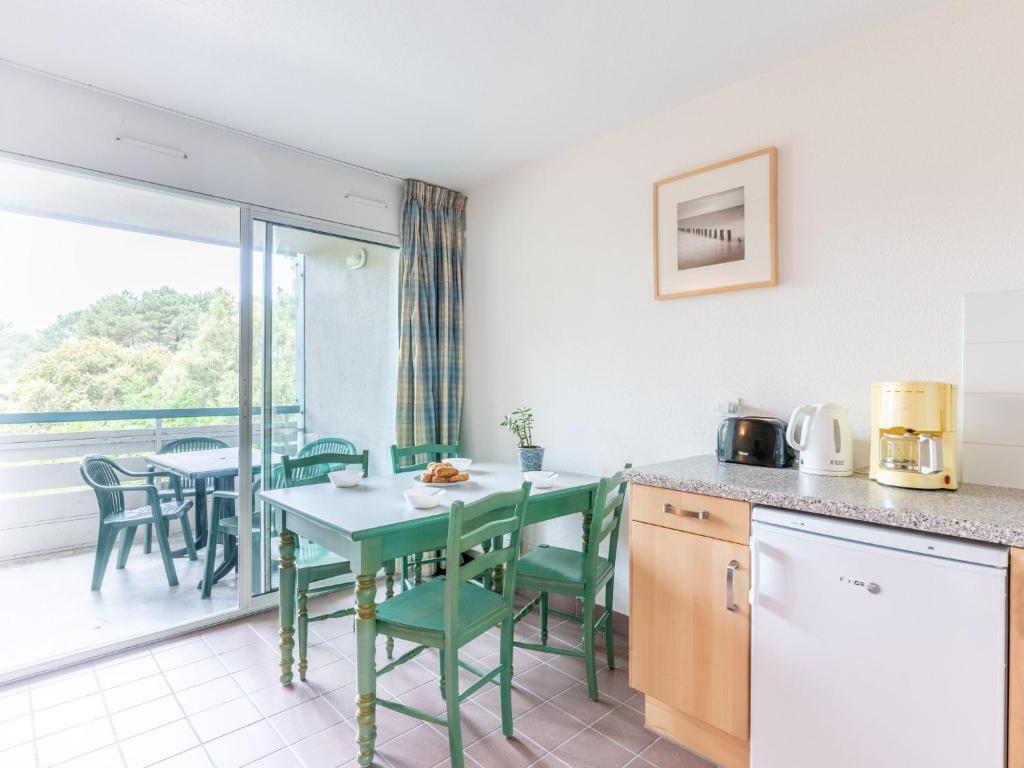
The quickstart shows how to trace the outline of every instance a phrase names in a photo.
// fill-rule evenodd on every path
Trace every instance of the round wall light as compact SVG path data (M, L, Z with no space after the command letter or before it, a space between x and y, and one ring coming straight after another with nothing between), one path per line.
M367 250L360 248L347 256L346 261L347 265L350 270L357 270L362 268L365 266L367 259Z

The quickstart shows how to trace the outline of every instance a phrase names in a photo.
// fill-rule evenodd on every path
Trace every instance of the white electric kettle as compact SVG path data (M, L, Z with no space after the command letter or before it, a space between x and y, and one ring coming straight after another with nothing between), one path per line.
M852 446L847 409L832 402L801 406L794 410L789 420L786 433L787 444L799 452L799 470L808 474L832 476L848 476L853 474Z

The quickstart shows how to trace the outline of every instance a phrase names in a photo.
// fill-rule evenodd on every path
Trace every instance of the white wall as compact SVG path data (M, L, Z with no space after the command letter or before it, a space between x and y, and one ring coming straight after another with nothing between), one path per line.
M306 430L318 436L340 436L351 440L359 450L368 449L370 453L370 472L376 474L391 472L389 447L393 443L397 392L398 348L398 250L344 239L322 238L329 249L305 256L305 348L307 363L305 373ZM362 269L349 270L345 257L360 248L367 249L367 263Z
M1024 488L1024 389L1024 290L1006 290L995 292L972 294L964 297L964 327L962 409L963 433L963 480L967 482Z
M400 182L248 137L213 126L86 88L0 64L0 152L8 152L174 187L394 235L398 233ZM170 157L114 141L116 136L127 136L185 151L189 159ZM346 199L348 193L388 203L388 208L373 207ZM268 108L274 108L273 94L268 94Z
M882 379L934 379L960 382L961 298L965 293L1024 286L1024 90L1019 85L1024 66L1024 3L1014 0L974 0L940 6L709 96L469 191L466 280L468 365L466 435L471 456L511 459L513 443L497 426L502 413L522 403L535 407L537 441L547 447L547 467L609 472L628 460L638 464L712 451L718 418L711 405L719 395L740 395L753 406L784 415L801 403L831 400L850 406L858 462L867 460L869 383ZM661 302L652 299L651 183L663 177L769 145L779 147L779 287ZM567 520L544 534L551 539L579 544L578 522ZM616 608L627 607L626 572L621 571Z

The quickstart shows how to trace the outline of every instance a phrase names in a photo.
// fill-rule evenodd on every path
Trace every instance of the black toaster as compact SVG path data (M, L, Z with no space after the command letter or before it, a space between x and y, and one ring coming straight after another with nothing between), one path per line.
M757 466L781 468L790 466L796 454L786 443L786 422L773 417L730 417L723 420L719 427L717 439L717 457L719 461L737 463Z

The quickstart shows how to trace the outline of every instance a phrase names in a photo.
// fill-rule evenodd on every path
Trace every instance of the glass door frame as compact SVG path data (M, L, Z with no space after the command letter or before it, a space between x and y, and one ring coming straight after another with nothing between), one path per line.
M255 220L399 249L399 237L391 233L263 207L233 199L10 151L0 148L0 159L13 161L79 176L88 177L235 207L239 210L239 337L239 456L251 455L253 420L252 386L253 342L253 224ZM252 469L249 462L241 461L237 481L239 496L236 512L239 518L238 561L238 607L159 630L145 633L30 665L0 680L0 685L27 677L53 671L240 618L246 615L273 608L279 603L277 589L255 596L252 587ZM270 360L264 339L264 361Z
M399 249L401 241L397 235L256 206L242 206L240 220L241 281L240 306L239 413L239 449L241 457L250 455L253 449L254 409L260 407L261 416L269 415L261 421L262 468L270 464L273 394L272 388L273 300L273 226L279 226ZM254 562L252 527L254 512L251 489L254 476L249 462L242 461L238 477L239 499L237 512L239 519L238 564L239 612L248 613L264 610L278 605L278 591L275 586L262 594L254 594L252 578ZM262 254L263 262L262 311L263 321L261 345L262 371L262 402L256 405L252 400L253 383L254 305L253 269L255 256L254 227L257 221L266 224ZM259 557L264 570L265 584L270 585L270 557ZM304 379L305 356L303 349L297 350L302 362ZM300 403L304 409L304 396L300 395Z

